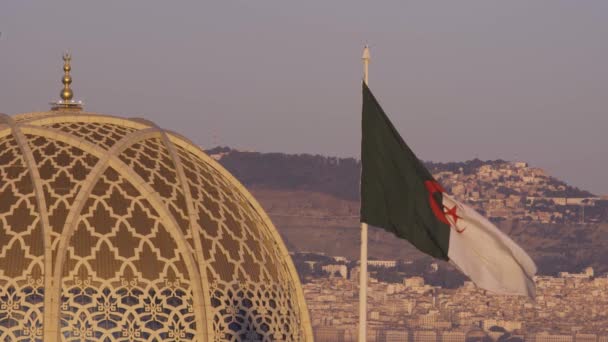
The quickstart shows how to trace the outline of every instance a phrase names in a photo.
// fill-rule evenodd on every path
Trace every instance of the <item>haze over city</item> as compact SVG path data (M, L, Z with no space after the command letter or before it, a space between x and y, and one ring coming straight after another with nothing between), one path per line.
M164 127L184 134L206 148L218 143L241 149L358 157L360 144L360 112L361 48L367 42L371 47L370 85L406 141L422 160L459 161L475 158L527 161L574 185L600 195L608 193L604 170L608 167L606 147L608 61L608 3L604 1L521 1L495 2L475 1L409 2L319 1L285 2L277 1L169 2L136 0L95 2L57 1L53 2L11 1L0 4L0 103L7 114L48 109L48 102L59 98L59 56L68 48L73 54L74 97L85 102L86 110L149 118Z

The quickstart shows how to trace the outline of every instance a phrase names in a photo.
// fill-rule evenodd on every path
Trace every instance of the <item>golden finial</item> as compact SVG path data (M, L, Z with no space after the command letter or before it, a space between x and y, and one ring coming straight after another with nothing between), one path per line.
M62 80L64 87L61 93L61 97L63 101L68 101L72 100L73 96L73 92L70 87L72 80L71 75L70 77L71 65L70 66L71 56L67 51L63 56L64 66L63 68L64 72L64 76Z
M72 79L70 74L71 68L71 56L68 51L63 54L64 67L63 65L64 75L62 81L64 86L60 94L61 100L60 100L51 104L53 105L52 110L67 109L74 109L78 110L82 109L82 105L81 101L73 101L73 92L71 88Z

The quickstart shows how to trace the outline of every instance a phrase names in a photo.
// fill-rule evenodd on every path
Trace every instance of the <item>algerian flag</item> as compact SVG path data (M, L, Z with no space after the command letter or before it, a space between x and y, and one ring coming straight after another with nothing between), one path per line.
M410 242L421 251L436 258L450 261L479 287L498 294L526 295L534 298L535 290L533 278L537 268L527 253L493 224L471 208L448 195L402 139L365 83L363 83L362 138L361 158L362 162L361 187L361 222L384 229Z

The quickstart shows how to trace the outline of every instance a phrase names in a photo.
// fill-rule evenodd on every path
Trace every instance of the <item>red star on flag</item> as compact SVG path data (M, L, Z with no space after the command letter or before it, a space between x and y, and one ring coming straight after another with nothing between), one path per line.
M463 233L466 228L467 227L459 229L457 225L458 219L463 218L457 215L458 206L456 205L455 205L451 208L449 208L444 206L444 213L446 216L451 217L452 224L451 222L451 224L458 233Z
M449 210L446 206L444 212L447 216L451 216L453 220L454 224L456 224L457 220L462 217L457 215L457 209L458 209L456 205L454 205L454 207L450 209Z

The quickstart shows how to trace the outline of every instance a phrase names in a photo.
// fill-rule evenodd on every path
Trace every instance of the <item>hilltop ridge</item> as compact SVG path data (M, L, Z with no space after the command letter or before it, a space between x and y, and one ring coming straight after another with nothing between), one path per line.
M424 162L428 169L450 194L470 205L482 213L495 220L514 219L531 222L554 223L581 222L601 222L608 219L606 214L602 208L608 207L608 199L599 197L588 191L579 189L549 175L543 169L530 167L526 162L511 162L503 160L491 160L485 161L475 159L462 162ZM297 191L310 191L326 194L344 200L359 201L359 185L360 161L353 158L326 157L321 155L247 152L239 151L225 147L217 147L206 151L217 160L247 186L267 189Z

